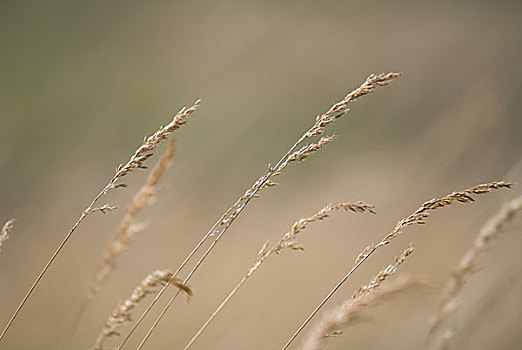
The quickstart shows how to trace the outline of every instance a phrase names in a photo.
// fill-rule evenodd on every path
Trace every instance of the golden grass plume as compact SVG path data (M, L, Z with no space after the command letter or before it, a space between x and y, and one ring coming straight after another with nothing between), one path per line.
M404 228L413 225L425 224L425 221L434 210L448 206L456 202L465 203L469 203L475 200L473 196L483 194L490 193L491 191L503 188L510 188L514 185L510 183L501 181L495 181L477 185L468 189L453 192L445 196L438 198L434 198L425 202L416 210L410 215L404 219L399 220L393 229L377 244L366 247L358 256L355 263L349 271L337 284L318 305L299 327L283 347L282 350L286 350L311 320L333 295L344 283L359 267L365 261L378 249L388 244L395 238L399 236Z
M426 339L425 347L428 349L444 349L448 340L453 336L454 331L445 326L445 322L456 310L459 304L457 299L464 286L476 269L477 260L491 245L494 240L503 232L505 227L522 211L522 195L513 200L504 204L498 213L489 219L479 232L470 248L466 252L461 259L456 269L452 274L446 285L443 297L437 312L433 318L429 333Z
M12 230L14 226L14 221L15 223L16 219L11 219L7 221L6 221L2 228L0 232L0 248L1 248L5 241L9 239L9 234Z
M323 347L331 336L341 334L351 321L358 316L367 307L378 303L384 301L397 294L421 285L418 280L410 277L396 280L383 286L381 284L392 275L395 274L398 268L413 251L411 244L400 256L396 258L395 262L379 272L368 284L361 287L355 292L351 298L330 312L326 313L320 322L315 325L311 330L308 336L303 343L302 350L317 350Z
M148 295L156 292L160 286L170 283L174 286L188 295L189 297L193 295L192 290L176 278L172 279L172 274L166 270L156 270L150 274L136 287L131 295L119 305L107 319L92 349L95 350L102 350L104 342L109 338L115 336L119 336L118 329L124 324L131 321L131 311Z
M146 138L130 158L127 163L120 165L111 179L94 198L83 212L69 231L62 240L28 290L6 325L0 335L0 341L2 340L13 322L40 281L55 259L81 223L91 212L98 211L104 213L115 208L107 205L97 208L94 207L100 198L108 193L112 189L126 186L118 181L136 168L144 168L144 163L148 158L152 156L155 148L174 131L187 123L186 119L198 108L200 101L199 99L190 108L184 107L173 117L171 122L166 125L161 127L152 135Z
M212 243L192 269L184 280L186 284L230 226L251 200L264 188L276 185L270 179L280 174L290 162L306 159L308 155L314 153L333 140L333 136L322 137L319 142L301 146L306 139L322 134L328 125L348 112L348 105L358 98L371 93L378 87L389 85L395 78L400 77L399 73L370 74L361 85L346 95L343 99L332 106L324 113L317 117L313 126L306 131L280 159L274 166L269 165L268 172L257 180L251 188L232 205L210 229L203 237L174 273L174 277L180 272L209 236L217 236ZM119 347L120 350L168 286L163 288L149 305L130 332ZM142 341L139 350L141 348L175 299L179 292L175 292Z
M264 261L274 254L280 254L284 249L299 250L304 250L302 246L296 243L296 238L310 223L319 222L329 217L334 212L340 210L359 213L368 212L374 214L374 206L359 201L354 203L339 203L334 205L330 204L327 205L311 216L302 218L296 221L288 232L284 234L282 238L274 245L268 249L269 242L267 241L258 253L256 260L247 273L239 282L196 333L185 347L185 350L189 349L196 340L209 325L217 315L260 266Z
M142 210L153 202L157 189L158 182L169 166L170 162L174 155L175 151L174 143L171 141L166 150L158 162L148 175L144 184L132 198L128 205L124 216L119 226L117 233L109 243L102 256L102 260L98 269L94 280L89 291L88 297L92 297L99 289L101 285L106 279L108 275L115 265L117 257L129 246L144 229L146 225L136 222L136 217Z

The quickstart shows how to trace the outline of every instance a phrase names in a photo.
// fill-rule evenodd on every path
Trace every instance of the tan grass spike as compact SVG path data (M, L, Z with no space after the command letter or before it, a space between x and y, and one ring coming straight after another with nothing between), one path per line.
M444 327L445 322L450 315L454 313L458 305L457 299L464 286L471 276L476 270L476 264L478 259L491 245L494 240L503 232L505 227L514 219L516 215L522 213L522 195L502 206L501 210L486 223L479 232L472 245L463 256L458 266L445 286L445 291L437 313L434 317L425 345L427 349L441 349L445 348L446 342L453 336L453 331Z
M243 285L249 279L265 260L274 254L280 254L285 248L293 250L304 250L302 246L296 243L296 239L299 233L305 229L311 223L321 221L329 217L331 213L343 209L347 212L354 212L361 213L365 212L374 213L374 206L366 204L362 202L354 203L340 203L335 205L329 204L310 217L302 218L295 222L290 231L284 234L278 243L268 249L269 242L266 242L262 249L258 253L256 260L247 273L223 301L185 347L184 350L188 350L195 341L208 326L217 315Z
M0 342L38 284L41 279L82 221L95 209L95 205L101 197L105 195L111 190L120 187L124 187L125 184L118 182L132 170L139 168L144 168L144 162L152 155L155 148L174 131L187 123L186 119L199 107L200 100L197 100L194 105L188 108L184 107L174 116L171 122L166 125L161 127L152 135L145 139L141 146L135 152L130 158L127 163L120 165L112 178L94 198L83 212L70 230L65 236L40 273L35 280L18 306L0 335Z
M337 284L319 304L315 309L300 326L283 347L282 350L287 349L290 345L310 321L332 296L357 269L361 264L365 261L378 249L388 244L401 233L403 228L413 225L420 224L425 224L425 220L429 217L430 213L435 210L444 207L449 206L455 202L468 203L475 201L473 195L478 195L488 193L494 190L504 188L511 188L513 184L501 181L477 185L471 188L454 192L440 198L435 198L424 203L413 213L406 218L399 221L395 226L391 232L384 236L382 240L375 245L368 246L357 258L354 265L349 271Z
M340 101L335 104L326 112L318 116L313 126L301 136L281 159L277 162L275 166L269 166L268 172L256 181L250 190L249 188L243 196L239 198L211 228L183 262L174 274L176 276L205 241L209 237L213 235L216 237L212 243L192 269L184 280L186 282L189 280L223 235L231 224L243 210L252 198L256 197L257 193L264 188L274 185L271 178L280 174L289 163L289 162L303 160L310 154L315 152L333 140L333 136L322 137L317 143L301 146L306 139L323 134L325 127L348 112L348 105L353 102L358 98L373 92L377 87L389 85L393 79L398 77L399 73L383 73L381 74L372 74L357 88L348 94ZM165 286L154 299L131 330L118 349L122 349L123 346L168 286ZM172 297L152 326L149 330L138 348L141 349L144 344L172 303L180 292L176 292Z

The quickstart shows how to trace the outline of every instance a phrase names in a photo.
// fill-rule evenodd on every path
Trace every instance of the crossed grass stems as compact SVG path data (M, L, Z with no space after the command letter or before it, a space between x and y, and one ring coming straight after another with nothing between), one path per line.
M313 142L303 145L305 140L323 134L325 127L348 112L348 104L374 91L376 87L388 85L393 79L399 76L397 73L370 75L361 85L335 104L325 113L317 117L313 126L304 133L274 166L269 166L268 171L225 212L196 245L174 273L163 274L162 287L117 348L121 350L137 328L170 285L174 285L177 289L141 342L138 349L142 348L176 298L182 291L187 292L187 283L231 225L252 199L258 197L262 189L278 185L272 179L281 174L290 163L302 161L334 140L334 136L322 136L318 142ZM146 139L125 165L120 165L113 177L87 207L67 234L31 286L5 327L0 337L0 342L36 287L81 222L91 213L99 211L105 213L116 208L108 205L95 207L99 200L111 190L126 186L119 180L135 169L144 168L143 163L152 156L155 149L168 135L186 123L186 119L199 107L199 100L189 108L185 107L175 115L171 122ZM387 244L400 233L402 228L415 224L423 224L430 211L451 204L455 201L467 203L473 201L472 195L487 193L494 189L511 187L511 184L502 182L491 182L462 191L456 192L444 197L426 202L410 216L398 222L394 229L377 244L369 246L360 254L351 270L340 281L303 323L284 346L284 350L292 343L302 330L337 290L362 263L379 248ZM280 248L301 249L294 244L293 237L285 242L285 235L282 240L284 244L268 250L266 245L258 255L258 259L247 275L247 279L268 255L279 252ZM213 241L183 280L179 280L177 276L210 237L215 237ZM227 298L184 349L188 349L195 340L230 298ZM359 203L354 205L364 206L364 210L342 207L347 210L358 211L373 211L373 207ZM410 254L412 249L405 251L393 270ZM240 287L245 280L240 281ZM234 289L230 296L238 289Z
M303 161L310 155L314 153L333 140L333 136L322 137L317 143L310 143L299 148L306 139L323 134L326 126L346 114L348 110L347 105L358 98L373 92L376 87L388 85L394 79L400 75L396 73L386 73L388 74L371 75L357 88L348 94L340 101L335 104L325 113L317 117L313 126L304 133L274 166L269 166L267 173L257 180L252 187L245 192L221 217L204 236L178 268L173 275L177 275L208 238L215 234L216 237L182 282L186 284L197 270L202 263L230 226L251 200L264 188L271 187L277 185L270 179L280 174L293 161ZM131 329L118 348L118 350L122 348L157 301L168 288L168 283L158 293ZM142 349L144 345L180 292L178 289L173 295L143 339L137 349Z

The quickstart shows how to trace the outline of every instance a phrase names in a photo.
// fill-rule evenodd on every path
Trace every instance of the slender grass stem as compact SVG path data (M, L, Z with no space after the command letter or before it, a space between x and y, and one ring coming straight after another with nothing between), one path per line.
M329 110L316 118L315 124L300 137L283 157L279 160L275 166L269 168L268 172L257 181L251 189L247 190L243 196L239 198L236 202L212 227L196 246L174 274L174 278L190 259L208 237L213 234L216 234L215 229L223 225L225 226L218 230L219 233L216 239L196 264L185 281L187 281L198 268L232 223L256 194L264 187L269 184L269 180L272 176L279 175L288 164L293 161L302 161L306 159L308 155L319 150L326 144L333 140L333 136L324 137L317 143L310 144L298 149L298 147L305 139L320 135L324 132L325 127L348 112L348 104L354 101L359 97L372 93L376 87L389 85L393 79L400 75L397 73L380 74L372 74L358 87L346 95L342 100L331 106ZM118 348L120 350L124 345L138 326L167 288L165 285L154 299L132 328ZM164 309L166 311L175 299L177 294L175 294ZM150 332L155 328L158 322L155 321L145 340L150 336ZM158 318L162 318L164 314L163 311Z
M190 108L184 107L175 115L170 123L160 128L152 135L145 139L125 165L121 164L112 178L107 184L95 197L84 211L70 230L66 235L34 281L0 335L0 341L2 340L15 319L22 309L40 281L49 268L82 221L91 213L96 211L100 211L104 213L114 207L104 206L100 208L94 208L94 206L102 196L106 194L111 190L125 185L118 183L120 179L135 169L144 167L143 164L147 159L151 157L155 148L174 131L186 123L186 118L196 110L199 105L200 100L197 100Z
M288 348L310 321L332 296L359 267L365 261L378 249L388 244L395 238L400 235L403 228L413 225L425 224L425 220L429 217L430 213L435 210L452 204L455 202L466 203L470 203L475 200L473 196L483 194L490 193L491 191L503 188L511 188L513 184L500 181L477 185L471 188L460 191L456 191L440 198L435 198L424 203L410 215L403 219L399 220L391 232L384 236L378 244L369 246L358 256L355 264L318 305L299 327L282 348L284 350Z

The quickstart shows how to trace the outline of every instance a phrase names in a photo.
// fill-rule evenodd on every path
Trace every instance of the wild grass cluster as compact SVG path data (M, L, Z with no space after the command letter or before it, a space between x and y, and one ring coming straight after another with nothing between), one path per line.
M365 96L389 85L401 75L396 73L370 74L357 88L314 119L312 124L277 161L268 165L267 169L215 222L187 252L186 257L179 257L181 264L174 269L159 268L148 275L131 291L121 297L122 302L112 310L107 310L106 321L99 325L99 336L92 340L92 350L132 348L128 345L129 339L138 337L136 331L147 320L151 325L144 337L140 338L138 349L147 348L147 343L166 314L174 309L176 299L181 293L191 300L191 305L198 303L197 288L191 287L191 280L202 264L211 254L228 230L253 200L260 198L263 192L278 187L276 180L290 166L302 162L319 152L324 152L328 145L335 140L335 133L326 133L334 122L348 113L350 105ZM514 188L514 184L497 179L460 190L448 189L448 194L429 199L398 222L375 243L370 242L353 261L345 274L316 305L302 322L289 330L288 339L281 339L281 349L298 348L309 350L325 348L334 336L341 336L353 322L376 304L392 301L395 296L429 287L431 282L418 276L400 275L401 264L414 263L414 244L403 248L403 253L371 278L368 283L355 290L351 297L321 314L326 305L351 276L377 251L386 248L410 226L427 224L429 217L436 211L458 204L471 204L497 191ZM89 260L99 265L84 295L79 310L71 310L75 320L71 325L71 336L64 336L64 348L73 348L74 333L83 326L83 315L92 300L104 291L104 284L109 279L118 277L111 272L117 267L119 258L132 244L138 245L147 226L138 220L138 214L145 208L153 204L157 193L161 190L160 180L169 167L175 152L174 144L171 140L155 166L148 170L148 164L156 152L159 145L168 139L199 112L200 99L192 105L181 109L170 122L145 139L125 163L118 166L115 173L93 198L89 205L83 211L46 262L17 306L2 312L11 314L0 336L0 348L4 348L11 329L24 326L17 318L33 294L37 293L40 282L54 265L57 256L65 249L83 221L94 213L111 214L117 207L109 203L102 203L114 190L126 188L125 178L138 170L149 171L145 182L132 197L125 210L117 231L100 258ZM471 279L480 258L522 212L522 197L518 197L500 208L485 225L459 263L441 291L440 307L433 311L433 319L426 325L429 330L424 344L418 344L418 348L435 349L447 349L450 339L459 331L446 322L460 305L459 297L465 284ZM378 217L379 209L361 199L357 201L318 205L318 211L299 219L284 233L279 241L273 244L268 241L262 246L250 267L246 266L244 275L192 334L186 334L186 344L168 344L165 348L188 349L196 346L199 338L213 324L241 290L267 260L279 255L305 249L298 239L310 225L317 225L338 213L369 215ZM7 239L17 231L12 219L4 224L0 234L0 249L9 249ZM165 293L171 298L163 305L159 305ZM150 316L152 310L161 310L156 318ZM139 304L144 305L144 312L135 312ZM375 329L375 336L379 337L379 330Z

